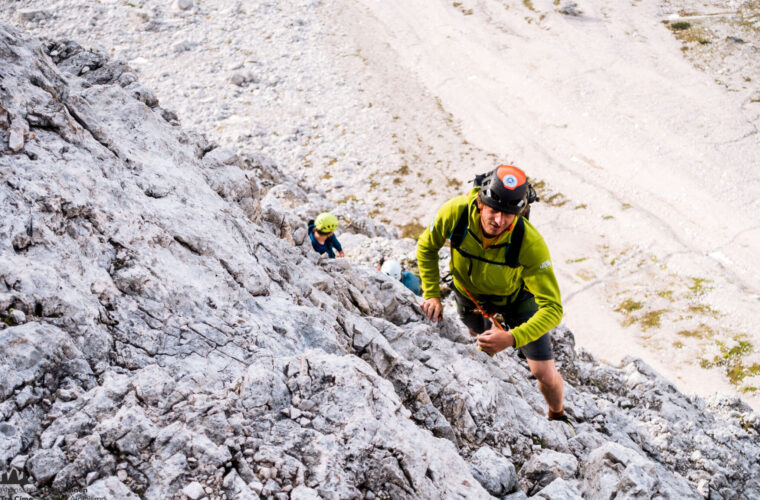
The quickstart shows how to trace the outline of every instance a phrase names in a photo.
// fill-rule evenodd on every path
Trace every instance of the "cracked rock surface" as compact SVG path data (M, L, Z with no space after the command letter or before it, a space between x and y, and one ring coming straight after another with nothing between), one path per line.
M491 358L476 350L453 316L434 326L424 320L414 295L373 268L377 255L369 249L353 261L324 259L313 252L303 227L306 219L332 206L317 192L282 174L275 162L254 152L237 154L181 129L125 64L68 41L40 43L0 24L0 341L0 469L17 468L33 479L25 488L34 497L84 488L106 498L514 498L636 497L752 499L760 495L760 417L738 399L703 400L683 395L640 360L626 359L619 369L604 365L574 346L573 334L562 326L554 331L555 353L567 384L567 403L575 427L546 420L544 402L524 362L511 352ZM407 253L386 230L349 202L340 208L354 239Z

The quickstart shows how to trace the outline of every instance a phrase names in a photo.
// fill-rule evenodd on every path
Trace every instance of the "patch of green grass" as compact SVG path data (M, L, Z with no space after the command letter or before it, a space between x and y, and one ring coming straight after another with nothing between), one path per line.
M753 346L750 342L746 340L744 335L736 336L737 343L730 348L721 342L717 342L720 349L720 355L715 355L712 361L702 358L699 365L704 368L723 367L727 376L732 384L737 385L745 378L753 376L760 375L760 364L754 363L747 367L743 362L744 356L752 352Z
M400 226L402 232L401 234L402 238L411 238L417 240L422 234L425 231L426 227L418 222L411 222Z
M593 272L586 270L581 270L576 273L578 277L585 281L590 281L596 278L596 276Z
M621 207L622 210L627 210L631 208L633 206L627 203L623 203Z
M385 207L385 203L381 201L379 201L374 204L375 208L371 211L369 213L370 217L374 218L383 213L385 211L381 208Z
M658 291L657 295L662 298L666 298L670 300L671 302L674 300L673 295L673 291L671 290L664 290L659 292Z
M574 209L578 210L579 209L585 209L587 208L587 204L583 203L575 206Z
M675 341L674 343L673 341L673 346L678 349L682 349L684 346L684 344L683 343L679 341Z
M690 305L688 308L689 311L695 314L706 316L710 316L717 319L720 314L717 310L713 309L710 305L698 304L696 305Z
M582 262L589 259L586 257L582 257L580 258L574 259L570 259L566 260L566 263L569 264Z
M748 367L744 367L743 363L740 362L734 365L733 365L727 369L727 375L732 383L736 385L744 379L748 377L760 374L760 364L756 363Z
M456 189L460 189L462 187L462 183L460 180L453 178L449 178L447 182L447 187L451 187Z
M639 310L643 308L643 303L636 301L631 298L626 298L615 310L615 311L624 313L628 314L635 311Z
M752 344L745 340L739 340L737 345L734 346L729 349L724 346L721 346L721 352L724 360L730 361L739 357L741 357L748 353L752 351Z
M712 328L704 324L700 324L699 327L689 330L686 329L678 331L677 334L684 337L691 338L704 339L713 336L715 332Z
M647 330L651 328L657 328L661 326L661 316L668 311L663 309L657 310L649 311L643 314L641 318L639 318L639 322L644 330Z
M536 12L532 0L523 0L523 4L530 10L534 12Z
M711 30L706 26L698 22L694 24L684 21L679 21L671 23L665 23L674 34L677 39L684 43L697 43L705 45L711 43L711 39L714 36Z
M544 201L551 206L561 207L566 204L569 200L561 193L556 193L544 200Z
M606 215L601 218L604 220L609 220L614 218L614 216L610 215Z
M351 201L357 201L357 199L355 195L352 194L342 199L337 201L337 204L343 204L347 203Z
M694 296L698 296L712 290L714 287L710 285L713 281L708 279L695 277L690 277L692 283L689 287L690 292Z
M630 249L631 248L627 248L621 252L611 260L609 264L610 266L614 266L620 258L626 255Z
M670 24L669 23L669 28L675 31L679 31L686 30L690 28L691 28L691 24L689 22L681 21L680 21Z
M643 312L640 316L633 313L643 309L644 304L631 298L627 298L614 310L625 315L622 325L626 327L638 322L644 331L661 326L661 316L669 311L664 309L654 310Z

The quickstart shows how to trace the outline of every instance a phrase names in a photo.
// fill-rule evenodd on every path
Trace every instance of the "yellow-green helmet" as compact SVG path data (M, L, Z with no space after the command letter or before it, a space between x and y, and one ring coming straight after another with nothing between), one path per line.
M339 222L336 216L329 212L323 212L317 216L315 222L315 226L316 230L322 233L330 233L335 231L338 227Z

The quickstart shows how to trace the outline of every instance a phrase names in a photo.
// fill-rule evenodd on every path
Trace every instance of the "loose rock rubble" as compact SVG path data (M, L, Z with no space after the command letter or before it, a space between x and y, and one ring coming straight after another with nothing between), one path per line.
M683 395L639 360L630 359L616 369L574 349L572 333L562 326L554 331L555 350L567 384L567 404L575 425L547 421L545 404L524 362L511 352L491 358L478 351L451 315L435 326L425 321L413 294L374 269L373 243L401 258L413 250L350 203L338 210L357 244L356 259L329 260L311 251L304 220L331 206L319 192L299 185L259 154L225 150L183 130L125 64L67 41L42 44L0 25L0 328L0 469L20 469L34 480L23 488L33 497L80 490L108 498L492 498L598 498L602 497L753 498L760 495L760 417L737 399L703 400ZM180 11L194 8L190 1L173 4Z

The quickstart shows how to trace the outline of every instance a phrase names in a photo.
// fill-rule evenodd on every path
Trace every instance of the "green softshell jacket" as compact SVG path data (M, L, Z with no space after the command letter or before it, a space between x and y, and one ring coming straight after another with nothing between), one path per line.
M465 287L477 298L485 296L498 296L509 297L517 294L523 284L534 296L539 310L531 319L511 330L515 340L515 347L520 347L537 339L560 323L563 312L559 287L554 274L548 249L542 237L526 218L524 222L525 231L518 259L520 265L516 268L484 262L464 256L455 250L451 252L450 271L457 289L466 296ZM480 216L476 201L480 188L476 187L468 194L450 199L439 210L435 219L420 237L417 246L417 256L424 298L440 297L438 252L451 236L462 210L467 209L469 214L469 229L460 247L468 253L496 262L504 262L506 248L494 246L511 241L512 231L500 236L488 249L483 249Z

